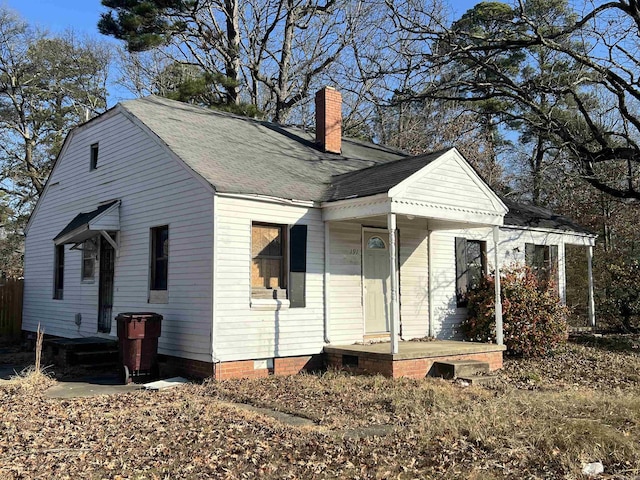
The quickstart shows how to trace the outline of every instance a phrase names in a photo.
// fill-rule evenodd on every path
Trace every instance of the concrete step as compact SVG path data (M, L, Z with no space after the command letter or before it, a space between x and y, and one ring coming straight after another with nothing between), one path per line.
M488 363L474 360L452 360L450 361L434 362L432 372L432 376L441 377L447 379L452 379L464 376L474 376L478 374L482 374L489 373L490 367Z
M487 386L495 384L497 380L498 376L486 375L472 375L466 376L457 377L457 381L466 382L470 385L483 386Z

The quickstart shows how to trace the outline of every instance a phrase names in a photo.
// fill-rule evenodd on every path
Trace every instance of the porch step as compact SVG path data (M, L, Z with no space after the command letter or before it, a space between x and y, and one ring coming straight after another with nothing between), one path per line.
M484 374L489 373L490 367L488 363L475 360L450 360L452 361L434 362L433 367L432 376L445 378L446 379L451 379L463 377L474 377L480 374Z
M466 382L471 385L482 386L487 386L492 385L496 383L498 377L493 375L471 375L469 376L465 376L457 377L457 380L461 381Z
M78 366L115 365L118 363L118 348L114 349L97 349L93 351L68 352L68 365Z
M45 340L43 347L45 356L51 360L58 366L87 366L92 367L98 365L111 364L115 366L118 361L118 342L115 340L96 337L86 337L82 338L69 339L61 338L54 338Z

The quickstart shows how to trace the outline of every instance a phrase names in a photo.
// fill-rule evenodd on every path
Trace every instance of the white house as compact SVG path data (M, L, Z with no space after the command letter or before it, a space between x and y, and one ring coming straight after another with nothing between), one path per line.
M503 202L482 180L455 149L413 157L385 147L341 137L340 94L329 87L317 92L317 138L303 131L154 97L124 102L70 132L27 227L23 329L34 332L40 322L48 334L63 337L115 336L114 316L119 312L152 311L164 315L159 352L193 374L225 377L293 372L316 364L325 347L388 339L390 355L398 355L398 343L419 337L456 338L456 326L467 312L457 298L482 272L513 261L537 262L539 267L558 265L559 295L565 296L564 244L584 245L590 253L596 237L570 222L540 209Z

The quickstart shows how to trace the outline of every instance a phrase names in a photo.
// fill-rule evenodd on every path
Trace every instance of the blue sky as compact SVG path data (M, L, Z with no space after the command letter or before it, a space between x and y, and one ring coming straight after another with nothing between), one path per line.
M28 21L47 28L53 31L62 31L70 27L77 31L81 31L90 34L99 35L96 26L100 13L106 11L99 0L4 0L4 4L17 11ZM450 3L459 14L474 5L479 0L450 0Z
M71 29L77 33L82 33L90 36L117 43L114 39L100 35L97 29L97 23L102 13L108 10L101 5L101 0L0 0L0 2L17 12L23 18L32 25L41 27L53 32L60 32ZM125 90L116 88L112 86L110 92L109 105L113 105L120 99L131 98L131 94ZM477 0L449 0L458 14L462 13L479 1Z
M117 41L100 34L97 29L97 24L101 13L106 11L99 0L0 0L5 5L16 12L31 25L37 26L53 32L61 32L70 29L77 33L112 42L116 45ZM109 88L109 96L108 103L110 107L120 100L134 97L131 93L124 89L111 84Z
M98 36L96 25L101 12L106 10L101 4L100 0L4 0L4 4L16 11L26 20L30 23L39 25L53 31L63 31L68 28Z

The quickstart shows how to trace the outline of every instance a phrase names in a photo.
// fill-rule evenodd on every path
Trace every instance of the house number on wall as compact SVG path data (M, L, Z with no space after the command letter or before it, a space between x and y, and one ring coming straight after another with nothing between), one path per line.
M360 255L361 251L361 250L357 248L353 248L349 250L349 255Z

